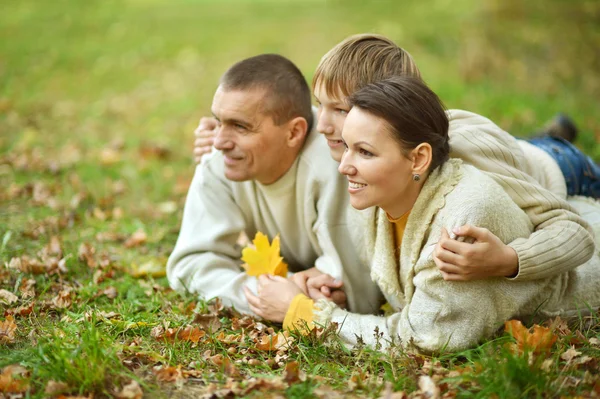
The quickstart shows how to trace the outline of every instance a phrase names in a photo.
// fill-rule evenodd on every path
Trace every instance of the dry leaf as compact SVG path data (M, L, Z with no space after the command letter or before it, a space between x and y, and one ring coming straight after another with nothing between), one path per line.
M257 276L264 274L279 275L277 276L287 277L288 266L280 255L280 244L279 235L274 238L270 245L267 236L258 231L253 242L255 248L247 247L242 250L242 256L241 260L245 262L244 267L248 275Z
M181 366L177 367L169 366L157 366L153 368L153 372L159 382L175 382L179 380L184 379L184 377L181 370Z
M293 361L286 364L283 379L290 385L291 385L301 381L302 380L301 375L301 371L299 367L299 363L297 361Z
M82 243L79 248L78 253L78 259L86 263L88 267L93 268L97 267L97 263L94 257L95 253L95 248L88 243Z
M572 347L571 347L563 353L560 357L564 360L568 362L570 362L576 357L582 354L582 353L576 350Z
M102 149L102 150L100 154L100 161L102 165L112 165L119 162L121 159L121 154L118 150L109 147Z
M11 292L4 289L0 289L0 303L11 304L17 301L18 301L18 297L14 294Z
M56 297L55 296L52 300L52 304L57 308L67 308L71 306L72 302L72 288L68 287L59 292Z
M56 395L66 391L70 388L69 387L66 383L62 382L58 382L53 380L49 380L45 388L44 393L48 395Z
M118 293L116 288L112 286L110 286L108 287L102 291L102 294L106 295L109 299L113 299L117 297L118 295Z
M0 344L14 343L15 333L17 326L14 322L14 319L12 315L8 315L4 321L0 325Z
M138 278L148 276L156 278L164 277L166 274L166 261L161 258L154 258L142 263L139 267L136 263L132 263L129 271L128 271L131 276Z
M595 346L600 346L600 339L593 337L589 339L589 341L590 345Z
M125 242L125 247L130 248L144 244L147 240L147 234L141 229L139 229L130 236Z
M0 374L0 393L22 393L26 391L29 387L29 382L27 379L29 373L27 369L19 365L10 365L3 368ZM0 397L4 397L1 394Z
M533 333L530 332L531 329L527 329L519 320L511 320L506 322L505 323L505 331L509 333L517 341L516 346L516 350L518 353L529 352L536 354L549 351L556 341L558 337L548 328L537 325L532 326Z
M138 382L132 379L131 382L125 385L122 390L114 395L119 399L141 399L143 396L143 392Z
M221 327L221 323L218 316L214 315L196 314L193 321L194 324L198 324L200 328L210 331L216 331Z
M426 398L436 399L440 399L441 395L440 389L433 380L430 376L420 376L418 382L419 389L423 393Z

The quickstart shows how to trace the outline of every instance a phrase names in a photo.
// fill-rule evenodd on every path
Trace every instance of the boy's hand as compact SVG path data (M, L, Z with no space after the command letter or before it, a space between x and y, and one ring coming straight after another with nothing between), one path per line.
M342 308L346 308L347 297L343 289L343 281L334 278L328 274L319 274L321 275L307 279L308 296L315 300L324 298L334 302L337 305Z
M212 117L204 117L200 119L199 125L194 132L196 138L194 142L194 147L193 151L194 159L198 165L201 161L203 156L210 153L212 151L214 139L216 135L216 130L218 126L218 121Z

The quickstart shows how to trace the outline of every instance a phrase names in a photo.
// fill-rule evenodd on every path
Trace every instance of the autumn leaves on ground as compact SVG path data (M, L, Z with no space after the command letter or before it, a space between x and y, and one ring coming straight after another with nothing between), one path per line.
M470 397L600 397L600 318L583 318L569 325L558 319L539 324L510 322L494 339L468 352L420 357L397 348L386 354L360 347L344 349L332 331L316 330L306 337L281 331L277 326L239 315L215 302L208 303L169 290L163 268L176 240L187 188L193 174L191 136L199 117L210 112L210 101L220 74L237 59L263 52L280 52L296 61L309 80L322 54L351 33L375 31L388 35L412 52L428 81L450 107L470 109L490 117L512 132L530 132L560 110L573 116L582 131L578 144L599 159L597 104L589 100L598 98L598 59L600 8L596 2L528 1L504 0L434 2L425 15L421 1L386 2L286 1L280 8L270 1L106 0L101 2L66 0L53 1L7 0L0 11L0 321L0 398L34 397L129 398L152 397L310 397L435 398Z

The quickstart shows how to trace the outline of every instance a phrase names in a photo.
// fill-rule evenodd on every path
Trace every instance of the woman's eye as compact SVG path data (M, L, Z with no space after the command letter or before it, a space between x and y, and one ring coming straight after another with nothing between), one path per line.
M369 157L373 156L374 155L370 152L366 150L362 149L360 149L359 152L362 155Z

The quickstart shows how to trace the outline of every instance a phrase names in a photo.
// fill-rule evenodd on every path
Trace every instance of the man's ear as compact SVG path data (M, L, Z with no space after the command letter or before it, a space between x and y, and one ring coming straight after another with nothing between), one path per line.
M430 165L432 161L432 148L430 144L426 143L421 143L411 151L410 159L412 160L412 170L413 174L418 174L422 176L426 174Z
M288 133L287 142L289 147L298 147L302 145L307 134L308 124L305 118L301 117L296 117L288 122Z

